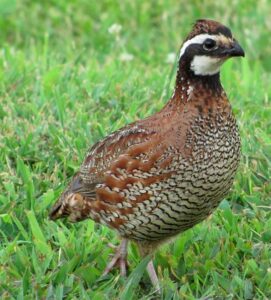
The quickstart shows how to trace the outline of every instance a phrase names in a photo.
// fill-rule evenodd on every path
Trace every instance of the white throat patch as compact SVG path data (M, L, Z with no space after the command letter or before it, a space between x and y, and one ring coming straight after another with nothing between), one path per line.
M213 75L219 72L220 70L221 65L224 63L225 59L218 58L206 56L204 55L196 55L193 59L191 63L190 68L194 73L196 75L206 76L207 75Z

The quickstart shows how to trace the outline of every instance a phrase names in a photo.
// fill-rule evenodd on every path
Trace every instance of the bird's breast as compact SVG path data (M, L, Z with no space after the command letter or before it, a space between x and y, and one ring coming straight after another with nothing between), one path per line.
M134 208L132 213L126 216L127 220L119 229L121 234L137 240L158 240L178 233L190 228L204 219L215 209L223 198L228 192L232 184L240 159L240 140L237 126L234 118L231 114L227 120L223 120L220 116L213 120L206 118L197 118L187 133L185 143L185 147L190 155L183 155L182 151L171 147L160 157L160 161L171 156L170 164L162 169L155 165L151 170L149 176L158 176L162 174L171 174L162 180L158 180L151 184L143 187L139 191L135 186L131 186L130 191L126 191L128 199L132 193L147 193L148 197Z

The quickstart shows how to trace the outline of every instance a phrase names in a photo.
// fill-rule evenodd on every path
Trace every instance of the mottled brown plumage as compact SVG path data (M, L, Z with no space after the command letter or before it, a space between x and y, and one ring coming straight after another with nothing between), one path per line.
M93 146L88 152L79 172L73 177L69 185L53 208L50 215L53 220L67 215L71 221L78 221L89 218L115 229L123 239L133 240L138 244L142 255L147 255L162 242L190 228L210 215L230 189L238 166L240 155L240 142L238 130L228 99L221 85L219 77L219 68L226 59L235 56L244 56L244 52L233 38L229 29L218 22L207 20L198 20L185 41L181 50L175 90L170 100L161 111L147 118L128 125L108 136ZM122 274L125 274L125 264L123 259L126 254L127 243L123 243L122 248L105 273L120 259ZM154 285L158 284L153 265L149 263L148 270Z

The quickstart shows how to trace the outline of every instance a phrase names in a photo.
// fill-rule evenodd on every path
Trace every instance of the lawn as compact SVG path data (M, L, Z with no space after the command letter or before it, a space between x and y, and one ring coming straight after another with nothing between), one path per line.
M161 109L171 95L176 67L175 57L183 39L197 18L208 17L228 25L246 52L246 58L228 61L222 69L222 82L230 99L239 124L242 138L242 160L232 191L210 218L178 237L174 243L162 247L157 253L154 261L162 287L162 299L271 299L271 63L271 1L186 1L182 0L128 1L53 0L49 1L0 0L0 230L0 299L155 299L154 294L144 268L146 261L141 261L136 245L129 247L129 275L127 279L120 278L118 269L101 280L101 274L113 251L107 243L119 244L116 233L91 221L74 224L63 221L53 222L48 220L48 211L80 164L88 147L109 133L132 121L145 117Z

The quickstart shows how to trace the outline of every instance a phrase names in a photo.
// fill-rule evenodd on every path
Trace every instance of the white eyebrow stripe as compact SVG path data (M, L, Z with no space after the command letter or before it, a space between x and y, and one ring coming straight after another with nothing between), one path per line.
M183 45L180 51L180 55L179 57L180 59L185 52L187 48L188 47L192 44L201 44L208 38L214 39L215 40L217 39L217 35L201 34L199 35L198 35L189 40L186 41Z

